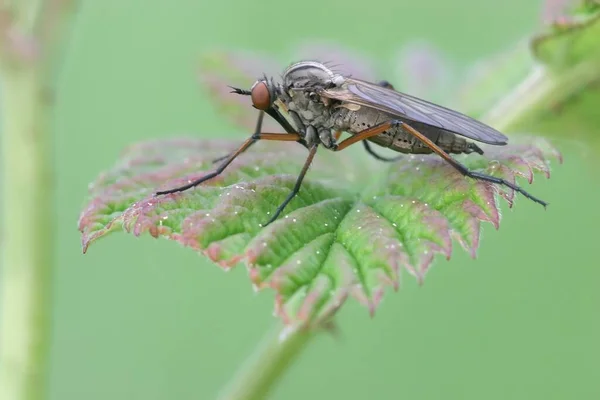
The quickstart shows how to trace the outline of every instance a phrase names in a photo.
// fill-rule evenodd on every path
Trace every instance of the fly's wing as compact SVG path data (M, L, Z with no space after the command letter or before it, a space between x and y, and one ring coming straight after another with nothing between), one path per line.
M415 121L481 142L496 145L506 145L509 138L491 127L463 114L409 95L368 82L350 78L345 78L343 83L336 87L318 90L317 94L324 97L356 104L372 108L394 115L403 120Z

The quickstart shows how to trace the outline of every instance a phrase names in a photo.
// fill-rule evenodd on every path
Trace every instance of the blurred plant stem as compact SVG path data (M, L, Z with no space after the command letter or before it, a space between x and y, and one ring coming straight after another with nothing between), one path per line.
M265 399L275 384L302 351L311 339L319 331L303 329L293 331L288 328L282 328L278 323L276 329L268 333L252 355L238 371L237 375L220 396L219 400L254 400Z
M50 338L51 287L55 261L54 163L51 131L53 106L52 77L49 72L53 69L62 30L63 16L72 9L73 2L64 0L28 1L13 2L1 9L0 31L2 35L0 69L0 79L2 94L2 158L2 222L0 259L2 268L0 339L0 399L13 400L39 400L45 398L48 376L48 353Z
M483 121L501 131L512 132L533 124L547 110L551 110L554 105L580 91L599 78L597 67L593 62L583 63L563 71L559 74L552 71L540 64L535 66L524 80L498 102L482 117Z

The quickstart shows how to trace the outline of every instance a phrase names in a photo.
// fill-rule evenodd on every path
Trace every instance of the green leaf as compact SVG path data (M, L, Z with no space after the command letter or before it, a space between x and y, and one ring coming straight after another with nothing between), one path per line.
M289 324L323 321L340 307L348 296L356 298L373 313L388 286L398 289L403 270L422 281L437 253L450 258L453 237L474 257L479 244L481 222L489 222L497 228L501 222L497 194L513 205L514 193L487 183L464 178L436 155L406 156L402 161L390 164L371 163L362 152L334 153L321 149L299 193L274 223L261 227L290 192L307 154L306 149L296 144L260 143L236 159L220 176L186 192L155 197L154 191L180 185L213 169L212 160L235 149L236 144L231 142L178 139L139 143L125 150L118 163L90 186L90 199L79 220L84 251L97 239L111 232L124 230L137 236L145 233L174 240L202 253L226 269L244 261L256 288L273 288L276 292L276 312ZM532 181L534 172L549 174L548 156L560 156L542 140L486 149L487 157L472 155L458 158L471 168L513 181L520 176Z

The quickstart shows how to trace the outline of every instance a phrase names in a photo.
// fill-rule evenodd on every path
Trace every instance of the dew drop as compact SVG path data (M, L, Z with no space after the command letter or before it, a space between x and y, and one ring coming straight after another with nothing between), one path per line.
M262 245L263 247L267 247L267 242L263 242Z
M208 217L210 216L210 213L206 213L205 216Z
M412 204L415 204L417 202L414 200L412 200Z
M396 227L397 227L397 224L396 223L392 223L393 226Z
M359 226L358 228L359 230L362 229L362 226Z
M253 189L251 189L252 192L257 192Z
M259 166L255 166L254 170L255 168L255 171L259 171L260 169L260 167Z
M318 251L317 249L316 254L320 254L321 253L319 249Z
M230 194L230 192L227 192L226 195L229 196Z
M296 218L293 218L293 222L296 222L297 221Z
M237 215L240 213L237 211L235 211L234 214Z
M301 260L297 260L296 264L297 263L299 266L301 264Z
M164 217L161 219L166 220L170 217L166 216L162 216Z
M286 215L285 218L288 219L289 217L289 215Z
M270 215L270 211L269 212L268 210L267 215Z
M327 227L328 225L328 223L323 224Z
M416 170L419 171L420 169L419 165L418 167L417 165Z
M359 214L361 210L359 209L357 209L357 211Z

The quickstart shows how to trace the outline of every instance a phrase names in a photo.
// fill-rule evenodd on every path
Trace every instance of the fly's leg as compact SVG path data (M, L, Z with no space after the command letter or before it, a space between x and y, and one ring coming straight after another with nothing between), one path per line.
M503 179L478 172L469 170L468 168L454 159L432 141L421 133L404 122L395 120L397 121L391 121L404 129L408 132L420 140L434 152L439 155L459 172L463 175L475 179L489 182L505 186L515 191L520 193L527 198L546 207L548 203L535 197L517 185Z
M330 150L336 151L340 151L353 144L357 142L366 140L367 139L378 135L396 126L392 124L389 120L364 130L354 135L347 138L338 144L336 143Z
M362 142L367 152L376 159L381 161L388 162L394 162L400 160L403 156L393 157L387 157L379 155L375 150L373 150L368 141L364 140ZM385 80L381 80L383 81L378 82L378 85L386 88L394 90L394 88L392 84Z
M520 187L506 180L470 170L465 166L454 159L426 136L402 121L398 120L391 120L364 130L355 135L350 137L343 141L332 150L336 151L340 151L349 146L359 141L364 140L377 135L393 128L401 127L407 132L411 134L422 142L434 152L441 157L463 175L479 180L490 182L508 187L520 193L531 200L546 207L548 203L535 197Z
M259 113L255 129L254 134L253 136L258 134L261 133L264 116L264 111L261 110ZM230 157L233 153L233 152L226 155L225 155L213 160L212 163L214 164L224 160ZM246 148L244 151L251 147L258 140L253 140Z
M262 225L263 227L268 225L277 219L280 214L296 195L298 194L304 178L313 160L318 148L318 142L310 148L309 154L301 171L292 190L281 205L277 208L270 220L265 224Z
M229 155L227 157L215 170L194 181L182 186L168 190L156 192L156 195L161 195L184 191L200 184L221 174L234 159L250 147L254 143L259 140L288 141L296 141L300 140L300 136L295 133L280 134L274 133L255 133L249 138L235 151Z
M261 132L263 123L264 115L265 111L268 114L285 129L288 134L295 134L296 132L292 126L285 119L273 106L266 111L260 110L255 129L254 134L255 136ZM214 164L224 160L231 156L233 152L226 155L213 160L212 163ZM296 141L308 149L307 145L303 138L300 138ZM246 150L254 144L258 140L254 140L246 149Z
M372 156L378 160L386 162L395 162L401 159L402 157L403 156L392 157L388 157L382 156L376 153L371 147L368 141L367 140L363 140L362 142L364 146L366 151Z
M369 143L365 140L362 141L366 151L372 156L377 159L381 161L388 162L393 162L397 161L402 158L402 156L394 157L390 158L382 156L376 153L371 147ZM336 131L333 136L336 141L338 140L341 135L342 131ZM334 148L335 150L335 145Z

